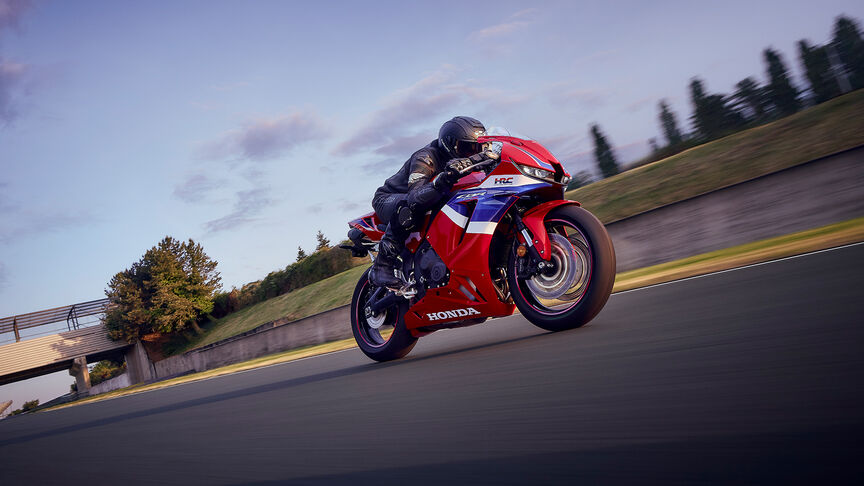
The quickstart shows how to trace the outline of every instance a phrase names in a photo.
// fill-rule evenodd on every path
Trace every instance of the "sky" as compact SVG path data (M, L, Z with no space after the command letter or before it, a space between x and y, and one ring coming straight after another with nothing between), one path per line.
M646 155L649 138L661 138L656 103L666 98L683 128L690 130L688 82L698 75L711 93L730 93L743 77L766 81L762 50L770 45L781 53L797 86L805 88L795 43L802 38L818 44L829 41L835 17L844 14L864 20L864 3L857 1L548 1L403 2L181 1L102 1L0 0L0 317L102 298L110 276L127 268L166 235L197 241L219 265L224 288L239 287L294 262L298 245L310 252L319 229L334 243L346 237L347 221L370 211L371 194L411 153L434 139L442 122L463 114L530 136L545 144L571 171L593 169L588 126L598 122L624 163ZM60 374L0 388L0 400L48 399L65 392L74 378Z

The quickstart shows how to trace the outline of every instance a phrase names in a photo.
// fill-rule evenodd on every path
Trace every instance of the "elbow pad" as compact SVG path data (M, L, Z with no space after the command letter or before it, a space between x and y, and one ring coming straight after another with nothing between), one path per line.
M440 191L436 186L437 177L432 183L420 184L410 189L407 196L408 205L415 211L425 211L439 201L445 191Z

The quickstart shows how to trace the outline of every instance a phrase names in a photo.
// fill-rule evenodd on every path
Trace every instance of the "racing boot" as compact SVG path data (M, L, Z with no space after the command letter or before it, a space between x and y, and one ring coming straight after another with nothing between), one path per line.
M396 274L396 269L401 266L401 262L398 257L404 245L404 237L400 238L396 235L395 226L389 223L387 229L379 245L379 250L378 255L369 273L369 280L376 286L397 289L402 287L404 283Z

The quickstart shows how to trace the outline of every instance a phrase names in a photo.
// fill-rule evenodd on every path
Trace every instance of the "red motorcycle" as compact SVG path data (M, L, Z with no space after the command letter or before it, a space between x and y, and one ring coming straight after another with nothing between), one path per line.
M536 141L507 136L488 135L480 138L487 155L484 162L468 168L449 196L427 214L419 231L411 234L401 255L403 288L394 290L373 286L364 272L354 291L351 306L352 331L360 349L373 360L386 361L404 357L414 346L418 338L437 330L479 324L491 317L510 316L517 307L524 317L542 329L557 331L580 327L596 316L606 303L614 284L616 263L613 245L602 223L577 202L564 199L564 189L571 178L557 159ZM358 256L372 255L386 228L373 212L350 222L349 237L353 244L343 246Z

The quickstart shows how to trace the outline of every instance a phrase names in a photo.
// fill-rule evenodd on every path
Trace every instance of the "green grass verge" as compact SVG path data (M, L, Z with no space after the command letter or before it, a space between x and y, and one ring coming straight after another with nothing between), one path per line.
M770 260L850 243L864 241L864 217L815 229L760 241L691 257L676 261L621 273L616 277L615 292L707 273ZM154 383L133 386L46 409L50 410L163 388L237 372L356 347L352 338L286 351L202 372L187 375ZM332 301L346 303L350 300L354 284L362 272L359 266L331 278L341 286L341 294L333 292ZM276 298L281 299L299 299L302 289ZM260 311L269 321L275 315ZM352 283L346 286L344 280L348 280Z
M640 167L569 192L565 197L576 200L607 224L630 216L806 162L824 156L864 144L864 90L859 90L774 122L734 134L716 141L693 148L671 157Z
M253 305L214 321L204 326L204 333L194 338L189 342L172 350L172 354L178 354L219 341L250 330L268 322L284 318L295 320L312 315L350 303L351 296L355 286L361 275L369 265L364 264L302 288Z

